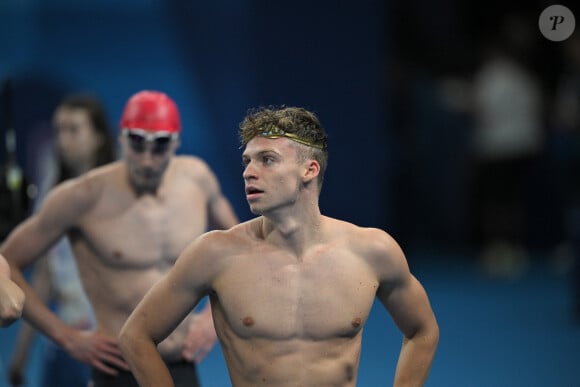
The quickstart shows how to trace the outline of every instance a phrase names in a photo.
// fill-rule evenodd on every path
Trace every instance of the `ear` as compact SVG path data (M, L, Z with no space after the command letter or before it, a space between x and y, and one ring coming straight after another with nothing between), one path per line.
M308 183L315 179L316 179L320 172L320 167L319 162L313 159L310 159L306 161L306 169L303 178L304 183Z

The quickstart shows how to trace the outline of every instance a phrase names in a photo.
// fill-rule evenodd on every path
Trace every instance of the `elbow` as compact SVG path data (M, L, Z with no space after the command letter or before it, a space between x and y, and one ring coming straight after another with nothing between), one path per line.
M425 339L434 349L438 346L440 333L439 328L437 321L434 318L433 320L427 327L422 335Z
M117 337L118 341L119 349L126 360L131 358L131 354L135 352L135 348L137 341L137 335L136 330L131 322L130 318L124 325L120 331Z
M130 317L121 329L117 337L119 348L124 358L128 359L132 358L135 354L140 352L143 344L147 340L144 340L145 336L142 331L140 331L138 326Z
M131 332L131 328L126 323L122 328L118 335L117 339L118 339L119 348L123 354L125 357L129 351L130 347L131 349L131 344L133 340Z
M434 353L438 346L440 334L439 327L437 323L435 323L434 326L430 335L433 349Z
M424 338L425 336L425 340L431 348L434 355L438 346L440 334L439 327L436 321L434 321L429 328L425 333Z
M434 354L438 345L440 336L439 327L435 319L433 321L425 325L416 331L411 335L405 336L404 339L405 342L414 342L420 345L425 349L430 351Z

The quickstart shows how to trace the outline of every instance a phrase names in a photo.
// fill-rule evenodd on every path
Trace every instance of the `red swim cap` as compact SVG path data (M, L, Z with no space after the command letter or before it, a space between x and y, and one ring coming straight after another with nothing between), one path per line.
M175 102L165 94L161 92L144 90L135 94L127 101L120 122L120 129L141 129L149 131L165 131L173 133L179 132L181 128L179 113Z

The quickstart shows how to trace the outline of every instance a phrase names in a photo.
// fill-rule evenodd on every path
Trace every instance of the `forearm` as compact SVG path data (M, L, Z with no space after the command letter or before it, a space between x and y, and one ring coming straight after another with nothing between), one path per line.
M12 359L13 365L18 365L23 367L27 360L28 353L36 335L37 331L33 326L25 321L21 324L21 328L18 335ZM51 290L50 278L50 274L48 269L46 257L39 261L35 265L30 285L45 305L49 302Z
M119 344L125 360L128 364L140 387L173 387L174 384L168 369L152 339L136 338L134 333L129 333L123 328L119 338Z
M410 338L404 338L396 370L395 376L394 387L416 387L423 386L426 382L433 360L439 339L438 329L432 329L431 331L423 334L417 334Z
M70 328L65 324L46 306L44 301L37 293L27 282L23 276L19 268L11 265L12 276L14 281L24 292L26 299L23 315L26 321L60 346L66 348L66 343L65 339L67 335L66 333Z

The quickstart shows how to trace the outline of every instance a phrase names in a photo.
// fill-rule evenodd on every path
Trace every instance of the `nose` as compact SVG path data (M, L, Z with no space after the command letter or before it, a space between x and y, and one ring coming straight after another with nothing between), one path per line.
M147 167L152 166L154 162L154 158L152 152L148 149L146 149L146 150L140 153L139 156L139 163L143 166Z
M248 180L252 178L254 178L254 180L257 176L256 175L255 168L253 167L251 162L249 162L245 167L242 175L244 180Z

